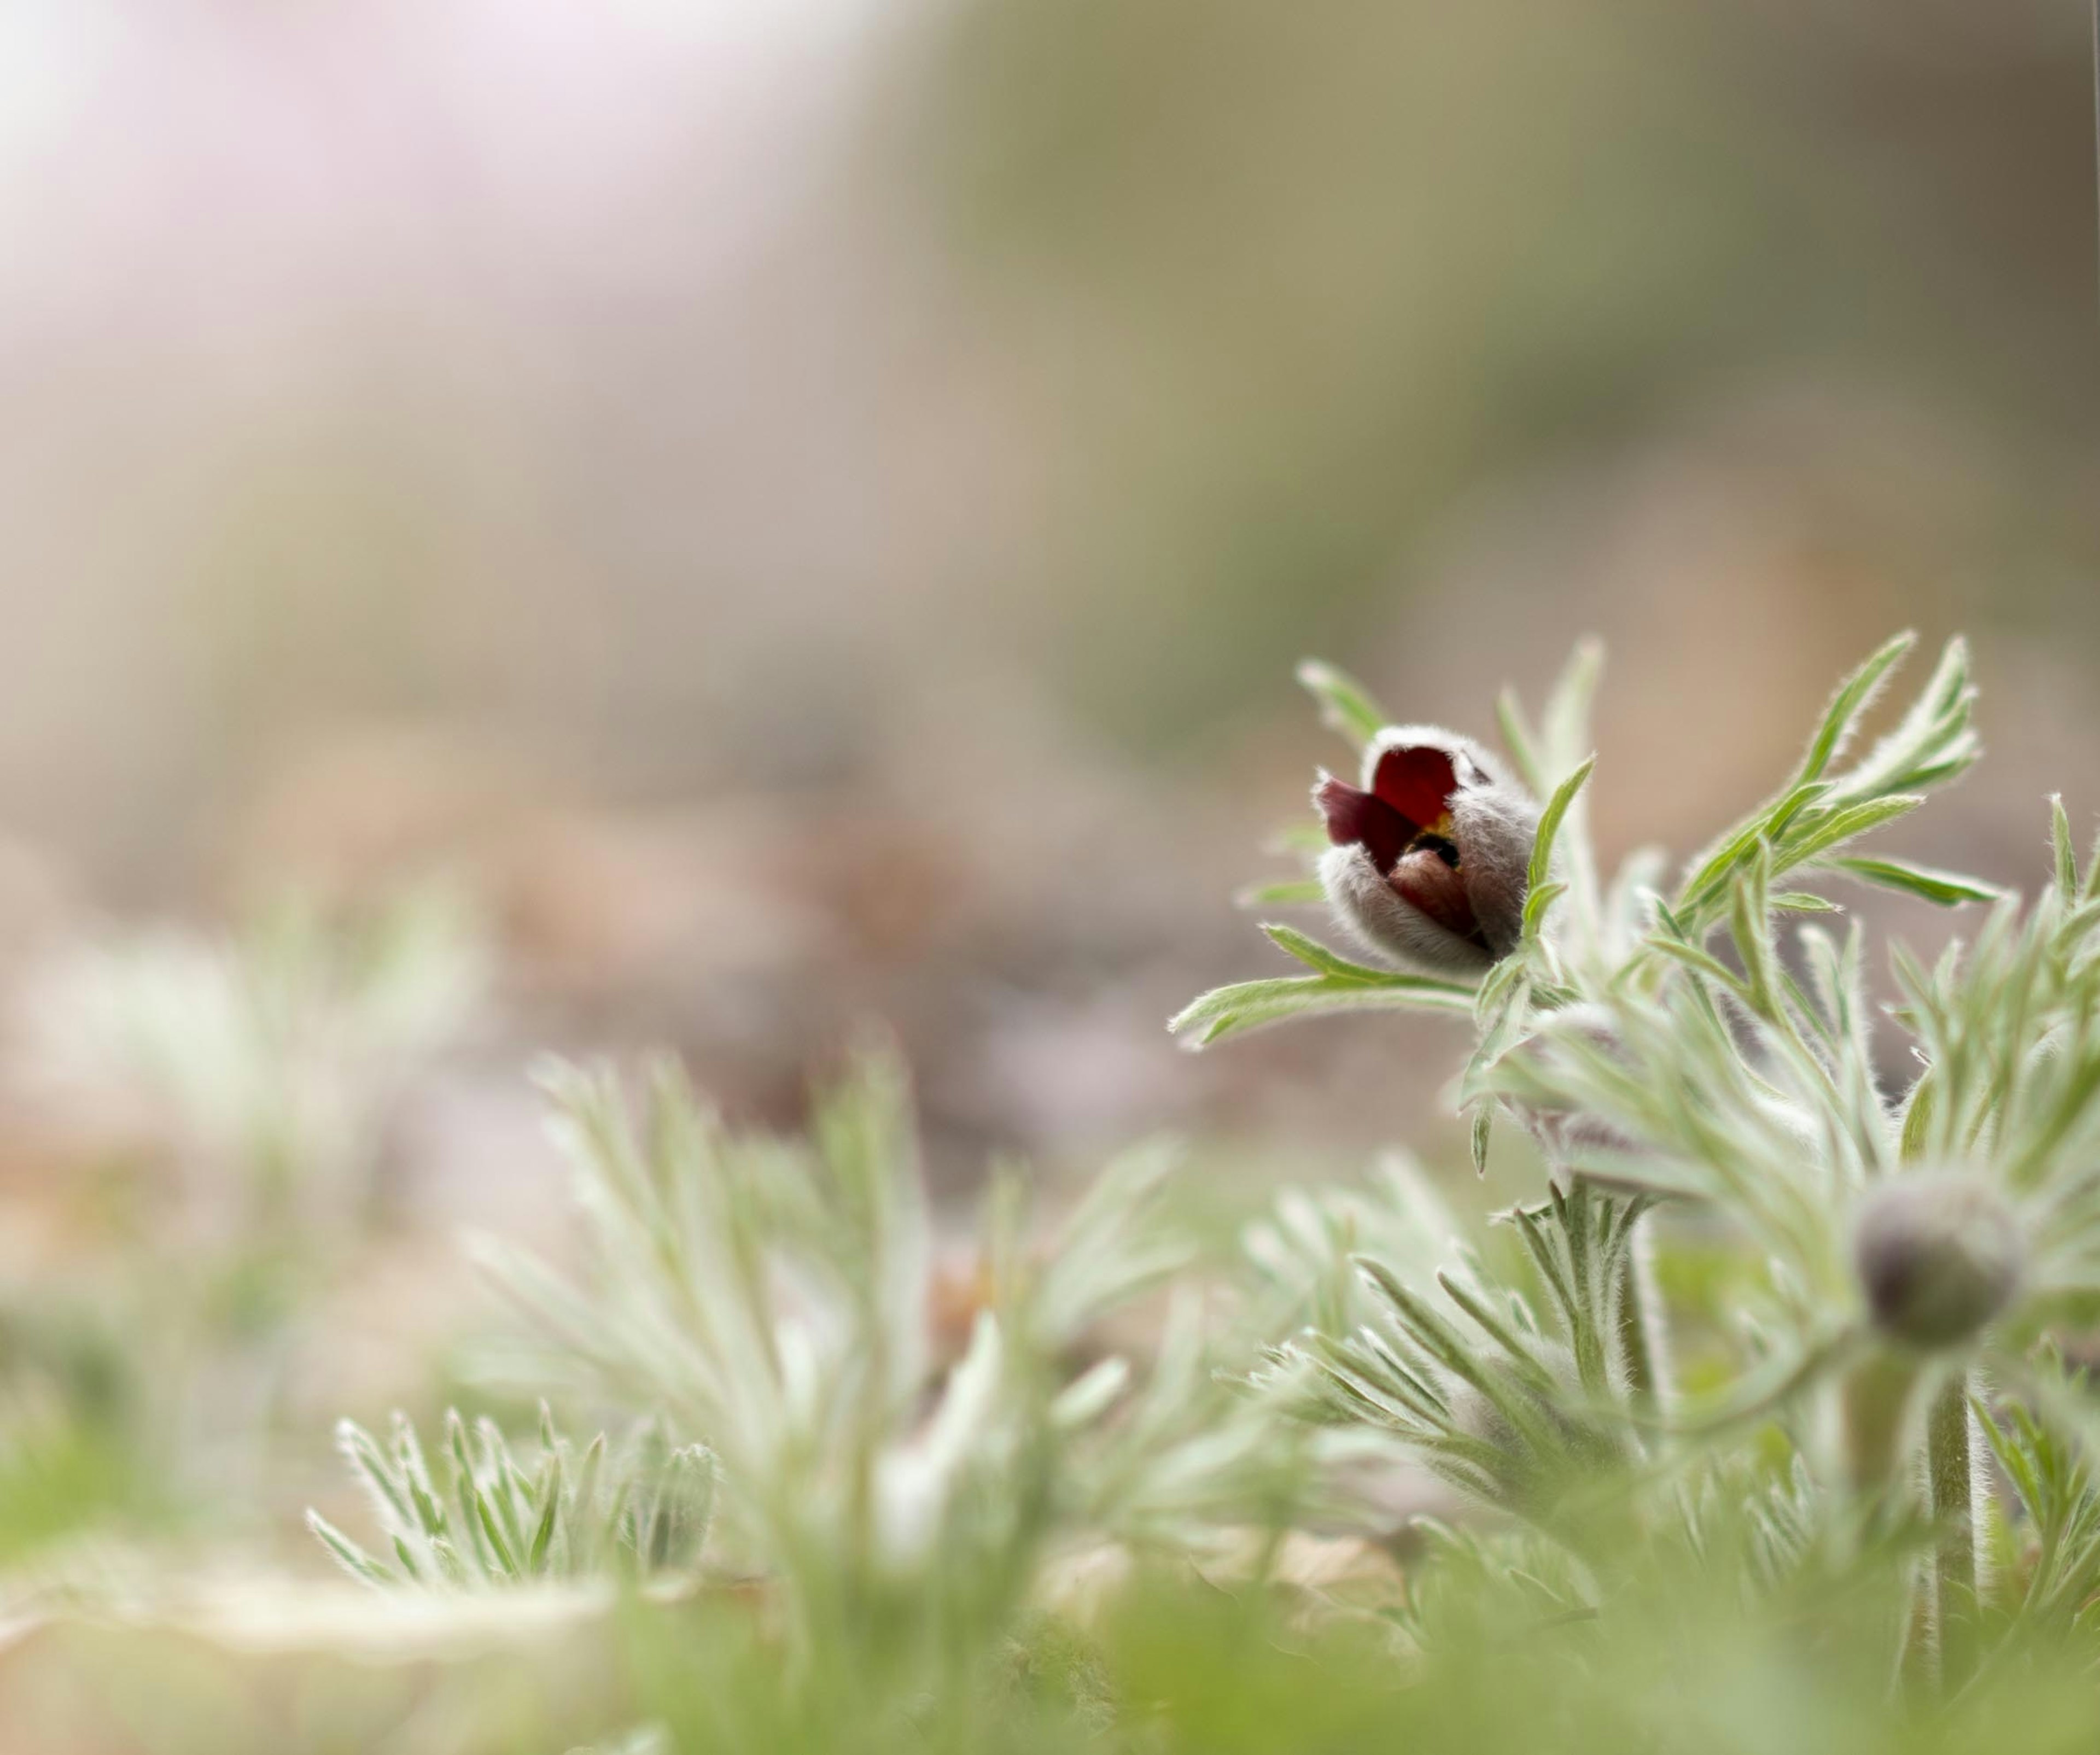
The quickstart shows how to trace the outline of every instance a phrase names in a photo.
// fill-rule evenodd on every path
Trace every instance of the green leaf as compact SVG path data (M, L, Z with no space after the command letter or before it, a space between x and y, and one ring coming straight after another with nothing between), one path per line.
M466 1489L483 1532L488 1543L496 1567L503 1576L514 1579L523 1576L518 1561L488 1497L470 1484Z
M1833 913L1844 911L1841 906L1812 893L1797 891L1776 893L1770 898L1770 906L1776 911L1802 913Z
M1505 688L1498 699L1496 710L1500 735L1520 779L1533 793L1545 791L1547 779L1540 765L1533 736L1524 718L1521 706L1513 690Z
M1493 1310L1458 1277L1440 1268L1433 1275L1436 1284L1449 1301L1502 1348L1505 1355L1504 1369L1527 1382L1534 1390L1551 1394L1554 1387L1551 1376L1528 1354L1523 1341Z
M597 1433L584 1453L569 1499L571 1536L567 1546L567 1562L571 1569L595 1560L600 1531L598 1512L598 1482L608 1449L605 1433Z
M1846 796L1857 799L1878 797L1897 791L1917 792L1957 777L1979 758L1981 746L1970 723L1974 690L1969 676L1966 643L1958 637L1949 641L1934 672L1902 721L1845 775L1842 789Z
M528 1550L527 1570L536 1574L544 1572L562 1504L562 1473L559 1455L549 1449L547 1479L542 1491L542 1504L539 1517Z
M412 1498L420 1528L427 1538L435 1538L448 1535L448 1526L444 1510L432 1491L412 1475L408 1480L408 1488Z
M1297 680L1318 702L1323 722L1361 748L1366 747L1389 721L1362 686L1341 670L1321 660L1306 659L1297 667Z
M1263 851L1279 855L1295 854L1317 857L1330 844L1330 837L1322 824L1316 822L1290 824L1274 831L1263 844Z
M1528 890L1536 891L1545 886L1548 879L1554 844L1567 814L1595 769L1595 757L1592 756L1583 761L1557 787L1542 814L1529 863Z
M2055 883L2066 904L2075 904L2080 894L2080 884L2071 824L2059 793L2050 796L2051 824Z
M1601 677L1604 657L1603 643L1594 637L1585 637L1577 643L1549 695L1541 721L1541 752L1546 773L1574 764L1578 759L1577 753L1590 743L1590 708Z
M1321 904L1326 899L1325 889L1317 879L1308 878L1276 881L1251 886L1240 891L1234 898L1238 906L1246 908L1269 906L1305 906Z
M1683 941L1660 934L1649 936L1644 941L1647 946L1740 994L1747 997L1746 991L1738 977L1710 954Z
M1844 681L1832 699L1797 777L1798 783L1817 780L1845 747L1888 675L1915 646L1917 636L1907 630L1886 642Z
M1471 1127L1471 1144L1472 1162L1477 1175L1485 1176L1487 1169L1493 1121L1493 1105L1483 1100L1476 1108Z
M1820 800L1833 789L1829 783L1817 781L1797 784L1727 836L1686 882L1681 892L1680 908L1692 906L1717 889L1737 862L1761 840L1776 839L1802 809Z
M1958 874L1894 859L1846 857L1830 862L1832 866L1866 883L1909 893L1942 906L1950 906L1968 902L1993 901L2002 893L1996 886Z
M1838 846L1911 813L1925 801L1921 795L1902 794L1839 808L1803 827L1799 838L1788 840L1780 850L1779 867L1785 870L1817 858Z
M492 1512L500 1520L510 1541L501 1556L514 1576L518 1570L515 1556L526 1547L524 1529L519 1518L518 1477L505 1439L494 1421L484 1416L476 1420L474 1427L483 1459L482 1479L478 1484L484 1516Z
M384 1585L393 1582L393 1571L367 1554L363 1548L327 1521L318 1511L310 1509L305 1516L308 1528L349 1574L368 1584Z
M1520 1009L1520 999L1513 998L1518 987L1531 980L1531 959L1515 954L1496 962L1474 994L1475 1015L1485 1025L1504 1014L1507 1009Z
M1297 930L1280 923L1262 923L1259 930L1280 949L1317 972L1344 978L1370 982L1379 981L1386 972L1354 963Z
M2100 923L2100 900L2088 900L2082 902L2065 916L2058 928L2058 941L2060 953L2067 955ZM2091 884L2093 872L2089 869L2087 882Z
M1915 1161L1927 1156L1935 1113L1937 1092L1930 1068L1921 1073L1911 1087L1904 1103L1899 1145L1900 1156L1906 1162Z
M338 1449L354 1471L367 1482L383 1512L390 1512L401 1528L417 1528L419 1520L412 1507L404 1484L397 1481L376 1440L356 1422L346 1419L338 1422L336 1433Z
M1330 1012L1426 1011L1469 1016L1473 1006L1471 989L1425 977L1392 976L1373 983L1326 975L1251 981L1215 990L1201 996L1168 1023L1174 1034L1193 1033L1194 1045L1205 1047L1224 1038L1289 1019Z
M1748 1003L1762 1016L1771 1017L1777 1009L1775 998L1776 959L1770 937L1770 911L1767 900L1770 858L1768 847L1761 843L1754 853L1734 889L1731 901L1731 932L1744 967Z
M1555 883L1528 890L1523 911L1521 931L1524 939L1538 938L1546 915L1554 902L1567 892L1568 885Z

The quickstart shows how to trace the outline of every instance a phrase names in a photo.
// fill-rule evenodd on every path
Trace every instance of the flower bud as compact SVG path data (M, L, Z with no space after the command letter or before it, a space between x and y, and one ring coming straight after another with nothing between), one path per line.
M1545 1365L1556 1387L1551 1394L1523 1381L1505 1367L1497 1372L1531 1417L1533 1431L1548 1436L1544 1448L1520 1431L1503 1409L1474 1385L1458 1381L1445 1387L1453 1424L1460 1433L1491 1449L1495 1459L1476 1462L1487 1497L1519 1515L1538 1516L1549 1513L1562 1493L1586 1471L1625 1460L1622 1435L1582 1420L1570 1411L1588 1400L1572 1351L1560 1343L1540 1341L1534 1345L1533 1357Z
M1657 1147L1630 1133L1617 1120L1555 1096L1503 1096L1502 1105L1524 1126L1544 1153L1555 1184L1567 1187L1571 1166L1580 1164L1582 1178L1596 1186L1625 1193L1655 1190L1655 1182L1643 1180L1638 1160L1657 1155ZM1550 1012L1511 1051L1551 1074L1563 1069L1574 1050L1601 1056L1641 1082L1665 1074L1651 1063L1637 1063L1612 1012L1595 1003L1583 1002ZM1820 1132L1815 1120L1801 1104L1775 1091L1758 1090L1752 1097L1760 1119L1781 1131L1802 1153L1820 1150ZM1621 1163L1611 1170L1581 1162L1592 1153L1617 1158Z
M1334 844L1320 863L1320 877L1340 922L1372 952L1404 966L1443 972L1480 972L1515 948L1520 937L1529 862L1539 819L1538 807L1525 794L1502 781L1491 756L1471 741L1432 726L1388 727L1366 750L1361 787L1324 774L1312 796Z
M1947 1171L1906 1173L1882 1183L1868 1195L1857 1215L1855 1233L1855 1263L1874 1323L1887 1337L1924 1351L1952 1347L1974 1335L2004 1310L2018 1288L2027 1249L2018 1220L1995 1188L1973 1176Z
M1635 1143L1612 1122L1551 1099L1522 1101L1505 1098L1504 1104L1527 1128L1544 1153L1556 1184L1563 1182L1564 1168L1569 1161L1590 1150L1630 1154L1637 1149ZM1585 1003L1555 1011L1519 1044L1518 1052L1547 1056L1570 1038L1623 1064L1626 1057L1621 1035L1609 1012L1602 1006Z

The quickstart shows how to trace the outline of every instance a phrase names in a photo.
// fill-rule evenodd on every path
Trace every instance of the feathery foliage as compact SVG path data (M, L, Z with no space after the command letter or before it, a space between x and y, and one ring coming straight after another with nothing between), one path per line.
M369 1584L454 1587L522 1585L536 1580L690 1575L699 1563L712 1520L717 1475L713 1456L702 1446L672 1447L658 1425L646 1422L629 1442L613 1450L601 1432L580 1453L559 1433L543 1404L536 1461L520 1462L493 1422L479 1420L471 1435L457 1410L448 1410L438 1467L433 1471L412 1422L397 1413L387 1444L348 1419L338 1426L338 1447L387 1539L391 1561L376 1559L315 1511L307 1513L310 1529L346 1572Z
M492 1245L482 1258L528 1336L504 1368L536 1387L667 1422L706 1449L644 1449L591 1469L548 1428L530 1465L453 1420L435 1478L404 1426L390 1444L344 1430L393 1551L374 1558L318 1520L316 1533L360 1576L451 1586L667 1569L694 1589L622 1625L639 1722L607 1748L1323 1749L1388 1744L1558 1750L2083 1748L2100 1669L2100 1398L2074 1363L2100 1298L2100 894L2059 802L2034 898L1864 846L1978 759L1965 652L1956 642L1877 739L1862 734L1912 644L1904 637L1842 681L1790 774L1681 869L1651 849L1604 873L1587 824L1599 648L1579 649L1534 723L1512 695L1497 710L1507 764L1435 727L1391 727L1365 687L1326 665L1300 671L1327 721L1362 754L1364 786L1322 779L1323 829L1287 836L1308 873L1258 893L1277 903L1326 896L1378 955L1359 961L1290 926L1263 929L1304 971L1215 990L1173 1021L1197 1047L1308 1015L1418 1010L1453 1030L1452 1108L1520 1197L1484 1225L1466 1223L1404 1155L1355 1188L1282 1189L1225 1255L1206 1255L1175 1217L1164 1148L1126 1155L1039 1240L1018 1177L995 1175L973 1241L946 1240L924 1195L903 1075L878 1053L818 1100L804 1140L726 1129L665 1063L631 1091L611 1074L555 1069L546 1079L588 1233L580 1277ZM1897 946L1882 983L1840 898L1864 884L1975 915L1930 963ZM1149 1347L1132 1325L1164 1305Z

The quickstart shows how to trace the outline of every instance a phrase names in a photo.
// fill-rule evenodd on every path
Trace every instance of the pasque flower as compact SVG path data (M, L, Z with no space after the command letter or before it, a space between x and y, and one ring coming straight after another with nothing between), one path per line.
M1893 1338L1920 1350L1939 1349L1964 1343L2005 1308L2018 1287L2027 1252L2018 1220L1993 1188L1975 1177L1948 1171L1917 1171L1888 1179L1873 1188L1858 1214L1854 1237L1854 1262L1876 1327Z
M1361 787L1323 773L1312 794L1333 844L1320 861L1319 876L1339 919L1369 950L1402 965L1448 972L1481 972L1515 948L1520 937L1529 865L1541 814L1535 801L1502 778L1492 756L1472 741L1433 726L1388 726L1366 749Z

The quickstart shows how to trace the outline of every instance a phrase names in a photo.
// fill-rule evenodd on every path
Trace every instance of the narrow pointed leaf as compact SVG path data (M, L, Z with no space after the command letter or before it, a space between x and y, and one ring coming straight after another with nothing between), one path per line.
M1297 679L1319 703L1322 721L1360 748L1367 745L1389 721L1362 686L1339 668L1317 659L1307 659L1298 665Z

